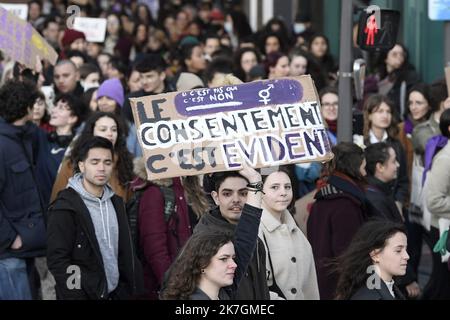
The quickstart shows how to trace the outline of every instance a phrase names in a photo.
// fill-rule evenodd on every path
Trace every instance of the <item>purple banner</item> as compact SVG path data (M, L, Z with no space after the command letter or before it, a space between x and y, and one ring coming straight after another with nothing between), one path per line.
M287 79L282 79L278 80L271 80L255 82L237 86L233 85L214 88L197 89L180 93L175 96L175 106L178 113L185 116L195 116L235 110L243 110L266 105L271 105L286 104L300 102L303 96L303 89L301 85L298 81Z

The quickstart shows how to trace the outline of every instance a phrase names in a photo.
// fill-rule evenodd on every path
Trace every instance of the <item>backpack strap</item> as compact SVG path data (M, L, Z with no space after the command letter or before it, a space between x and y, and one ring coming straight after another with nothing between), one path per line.
M273 266L272 261L268 244L264 232L262 232L265 245L267 249L267 253L270 267L272 275L272 284L269 288L269 290L275 292L281 297L285 299L287 298L279 287L276 281Z
M172 187L160 186L159 187L161 192L162 192L164 199L164 216L165 222L168 222L171 217L176 211L176 202L175 193Z

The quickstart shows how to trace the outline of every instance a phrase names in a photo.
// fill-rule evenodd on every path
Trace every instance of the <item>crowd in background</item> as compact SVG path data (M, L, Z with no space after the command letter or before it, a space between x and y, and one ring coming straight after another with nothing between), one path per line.
M354 57L368 57L369 72L364 84L364 98L347 107L339 104L337 62L331 53L327 37L314 31L310 16L300 10L290 26L280 17L271 18L260 30L252 30L240 1L93 1L31 0L29 4L28 21L59 54L55 67L44 60L32 70L2 55L0 68L0 299L111 299L123 297L121 283L131 273L142 273L143 289L132 294L132 298L147 299L330 299L450 299L450 272L439 251L433 253L433 269L426 287L419 285L418 275L423 241L433 248L440 238L450 214L450 180L448 167L450 127L450 100L444 78L425 84L408 59L408 49L398 42L389 52L368 55L354 44ZM329 163L309 163L283 166L264 176L252 171L181 177L150 181L147 176L129 98L307 74L311 76L318 91L329 140L333 147L334 159ZM99 208L81 196L90 213L101 210L101 221L92 217L98 244L79 229L74 229L73 248L58 246L69 241L62 223L79 223L59 218L58 213L71 211L64 204L76 201L67 191L68 186L83 195L83 176L91 148L109 149L109 143L113 149L107 191L100 195ZM123 237L110 237L109 228L120 235L123 231L116 196L138 213L136 233L131 229L133 250L142 269L130 271L123 260ZM88 42L84 33L68 28L66 8L72 4L79 6L81 16L107 19L106 36L103 42ZM63 271L63 257L89 261L94 267L82 271L90 275L76 294L64 287L70 274ZM338 108L352 108L355 121L353 143L337 143ZM366 291L367 270L372 265L383 283L378 291ZM116 210L118 219L105 222L103 210ZM219 261L228 264L226 273L215 259L220 252ZM108 287L107 296L98 293L98 286ZM8 279L13 279L21 285L8 286ZM110 240L120 243L112 251ZM94 253L103 258L94 263ZM87 252L85 246L100 247ZM95 141L98 136L108 141Z

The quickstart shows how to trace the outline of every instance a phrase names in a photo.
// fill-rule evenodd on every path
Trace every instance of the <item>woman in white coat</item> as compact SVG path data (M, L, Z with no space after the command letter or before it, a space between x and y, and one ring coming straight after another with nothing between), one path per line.
M288 300L319 300L319 294L314 260L311 246L306 238L287 209L293 198L291 179L282 166L267 176L262 175L264 180L262 203L263 212L259 229L259 237L264 243L266 251L266 264L268 284L271 291Z

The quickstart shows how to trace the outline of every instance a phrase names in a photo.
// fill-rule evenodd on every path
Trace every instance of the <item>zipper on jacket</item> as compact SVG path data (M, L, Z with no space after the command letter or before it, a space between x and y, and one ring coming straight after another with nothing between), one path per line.
M259 255L259 238L258 238L256 243L256 247L257 263L257 269L259 273L260 270Z

